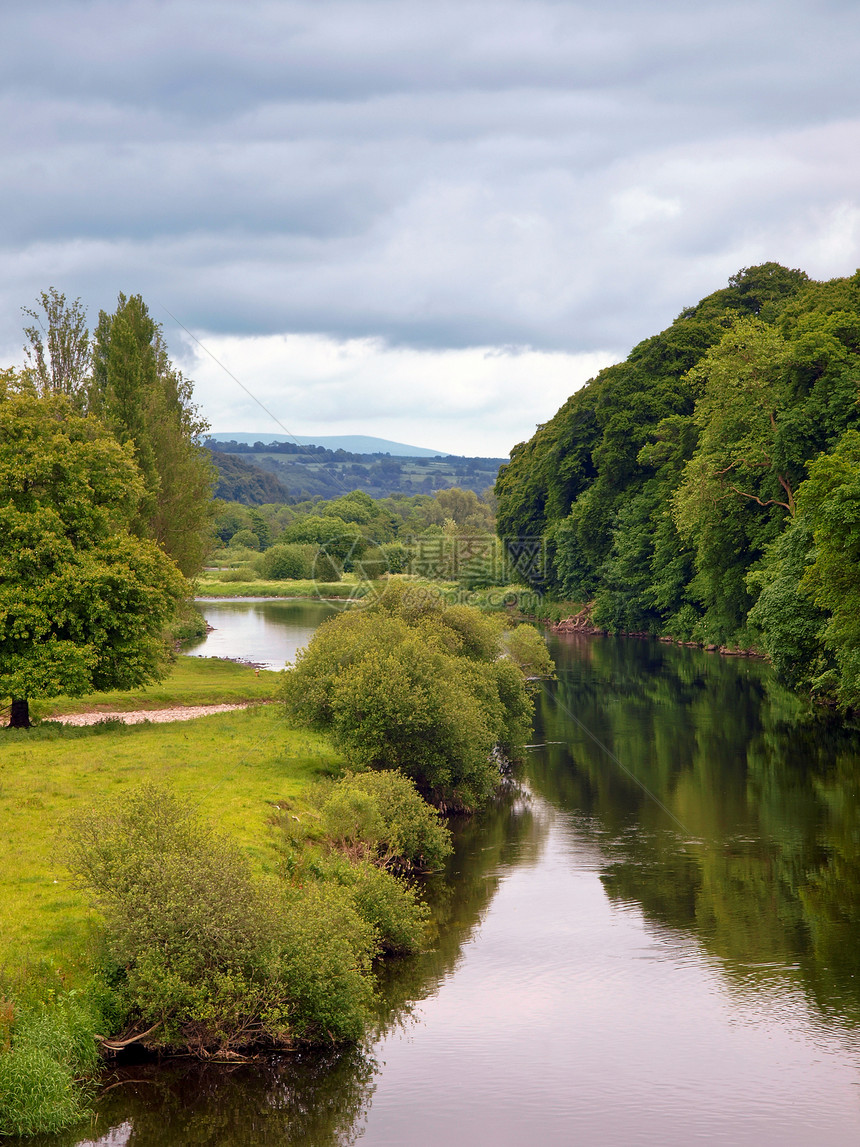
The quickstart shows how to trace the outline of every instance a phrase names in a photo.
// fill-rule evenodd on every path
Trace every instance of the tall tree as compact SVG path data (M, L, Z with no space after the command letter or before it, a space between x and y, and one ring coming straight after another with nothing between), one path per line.
M100 312L93 348L93 381L89 407L110 426L121 443L130 443L144 480L145 492L140 505L138 530L159 542L187 577L198 571L205 553L215 475L208 451L199 443L209 426L193 403L192 383L171 364L159 324L154 321L140 295L128 297L120 293L115 313Z
M28 341L24 348L29 373L41 394L63 394L70 398L78 409L85 408L90 377L91 351L85 311L80 299L68 304L65 295L51 287L40 293L36 309L22 308L33 322L23 329Z
M7 386L0 396L0 696L12 698L12 727L29 726L29 699L63 693L78 695L100 689L128 688L160 678L167 662L163 631L188 587L174 564L156 543L136 537L130 530L144 487L129 446L121 447L95 418L78 415L64 395L39 396Z

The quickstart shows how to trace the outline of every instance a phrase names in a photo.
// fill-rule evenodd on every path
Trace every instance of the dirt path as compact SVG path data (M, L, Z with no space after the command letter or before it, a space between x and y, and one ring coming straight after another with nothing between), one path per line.
M191 706L176 706L163 709L128 711L94 711L75 714L69 714L46 718L46 720L77 726L91 725L103 720L118 720L125 724L135 724L147 721L155 723L188 720L213 714L247 708L251 704L257 704L261 702L244 702L238 703Z

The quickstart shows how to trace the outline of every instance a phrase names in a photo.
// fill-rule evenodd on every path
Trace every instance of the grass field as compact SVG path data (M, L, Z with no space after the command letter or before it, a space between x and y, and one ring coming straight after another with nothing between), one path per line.
M89 957L91 911L84 896L74 888L63 862L63 827L75 811L153 780L191 799L203 814L236 839L260 869L272 866L276 858L267 822L278 803L298 795L309 782L341 768L342 760L325 738L287 728L281 707L272 704L172 724L70 728L49 724L29 731L0 731L0 972L16 975L24 967L37 976L58 974L71 987L84 975ZM253 670L227 663L181 658L173 677L153 691L144 691L146 700L168 704L261 698L271 692L278 674L254 675ZM141 707L142 693L103 696L114 707Z
M198 597L232 597L333 598L350 598L353 594L362 595L365 583L360 583L355 579L345 580L335 583L320 583L310 580L268 581L264 580L242 581L221 581L215 574L205 574L198 579L195 586L195 592Z
M89 694L81 698L60 697L31 702L31 716L42 719L52 716L88 711L126 711L164 708L176 705L220 704L267 700L274 696L279 678L279 673L261 670L258 676L251 667L220 659L179 656L166 679L158 684L134 690Z

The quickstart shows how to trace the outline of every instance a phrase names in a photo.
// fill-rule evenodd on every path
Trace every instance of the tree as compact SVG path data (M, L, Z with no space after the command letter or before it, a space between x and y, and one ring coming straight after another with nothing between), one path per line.
M29 727L29 699L66 693L77 696L94 690L135 687L162 677L167 658L162 631L186 592L186 583L170 558L154 542L136 537L130 528L144 489L129 446L121 447L95 419L75 413L67 396L40 396L8 389L0 397L0 695L12 697L11 727Z
M808 466L809 476L798 492L798 502L804 519L812 533L811 563L806 567L800 584L827 619L823 629L823 643L835 660L835 670L824 671L813 684L814 689L833 695L845 706L857 707L860 703L860 432L848 430L832 454L822 454Z
M362 768L401 769L433 803L449 808L474 808L486 800L499 782L499 767L493 753L495 745L512 756L520 749L531 728L532 703L525 686L525 675L513 655L502 657L498 624L468 606L446 606L438 594L392 582L370 605L343 613L321 627L284 681L284 695L289 713L304 723L331 731L336 742L348 752L351 761Z
M131 443L145 485L139 511L138 532L157 540L187 577L197 572L202 564L211 516L211 496L216 477L208 450L198 443L209 426L192 402L192 383L171 365L159 324L154 321L141 297L120 295L114 315L101 311L93 346L93 383L90 395L90 410L107 423L121 443Z
M41 291L38 302L40 309L22 308L34 322L23 329L29 343L24 349L29 366L28 371L41 394L63 394L70 398L79 410L85 409L90 378L91 350L85 312L80 298L68 305L64 295L51 286L48 291Z

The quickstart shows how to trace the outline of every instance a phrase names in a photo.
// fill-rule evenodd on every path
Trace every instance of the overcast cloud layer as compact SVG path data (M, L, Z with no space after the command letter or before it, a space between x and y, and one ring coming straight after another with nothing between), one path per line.
M587 377L747 265L774 259L822 278L852 273L860 263L860 4L848 3L603 0L600 6L538 0L361 0L284 3L153 0L31 2L0 9L0 236L5 272L0 289L0 341L6 361L20 360L20 308L51 283L97 308L112 308L118 290L143 293L197 387L215 430L275 429L160 308L167 307L297 433L356 431L471 453L505 454Z

